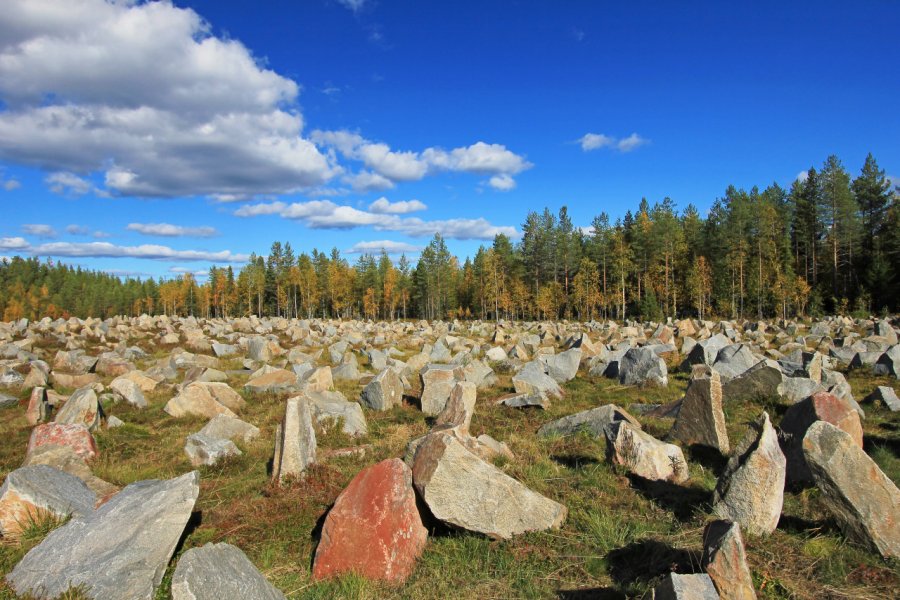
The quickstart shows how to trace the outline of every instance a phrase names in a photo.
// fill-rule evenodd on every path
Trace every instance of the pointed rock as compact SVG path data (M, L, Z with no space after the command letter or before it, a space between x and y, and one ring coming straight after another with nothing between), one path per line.
M454 365L428 364L420 373L422 387L421 402L421 409L424 414L434 416L438 415L444 408L452 390L457 381L464 381L464 374L461 367Z
M700 563L712 580L719 595L724 600L757 600L750 571L747 565L744 546L739 524L731 521L718 520L708 523L703 534L703 554Z
M46 388L42 387L34 387L31 393L28 406L26 412L26 420L29 425L35 425L44 421L48 418L50 411L50 407L48 403Z
M736 377L724 383L722 389L724 402L750 402L777 398L780 392L784 376L777 363L771 360L762 360L757 363Z
M900 400L893 388L885 386L879 386L863 400L867 402L879 402L891 411L896 412L900 411Z
M111 382L109 386L111 390L119 395L128 403L139 408L146 408L148 404L139 385L131 379L122 377L118 377Z
M716 449L725 456L730 449L722 403L722 386L718 372L704 365L694 365L692 372L692 378L688 386L671 434L677 439L688 445L696 444Z
M80 424L86 426L90 431L94 431L100 426L102 410L96 394L92 388L86 387L78 390L72 394L56 415L54 422L62 424Z
M303 396L287 399L284 420L278 427L276 433L276 442L272 476L274 481L281 483L288 477L301 477L309 465L315 462L317 445L311 407L309 399Z
M465 381L461 381L456 383L442 412L436 417L435 426L447 425L459 428L459 434L468 435L472 417L474 413L477 394L476 384Z

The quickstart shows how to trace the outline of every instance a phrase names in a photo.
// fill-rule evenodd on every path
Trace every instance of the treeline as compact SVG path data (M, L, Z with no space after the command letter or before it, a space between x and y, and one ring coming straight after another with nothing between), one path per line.
M363 254L353 265L337 250L296 254L290 243L274 242L267 256L256 255L236 273L230 268L211 267L206 283L199 283L189 274L174 280L144 281L16 257L0 264L0 308L5 319L149 313L205 316L270 315L300 317L547 319L566 317L576 319L684 316L745 318L786 317L806 314L897 311L900 303L900 198L870 154L857 178L852 178L834 155L787 190L774 183L762 190L729 187L704 218L691 203L680 211L668 197L652 205L646 199L615 222L601 212L586 231L574 226L566 209L528 213L518 243L501 234L462 263L449 252L442 237L437 233L414 265L403 255L396 263L386 254Z

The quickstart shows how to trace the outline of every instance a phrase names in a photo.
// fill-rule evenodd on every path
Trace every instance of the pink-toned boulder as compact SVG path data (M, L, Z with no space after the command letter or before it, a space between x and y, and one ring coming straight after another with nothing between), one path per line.
M388 459L361 471L338 497L324 524L313 567L313 579L323 579L350 572L354 572L368 578L400 583L407 579L424 549L428 533L422 523L416 504L411 471L404 462L398 459Z
M62 446L71 448L76 454L86 460L91 460L99 454L96 443L88 428L81 424L46 423L35 427L32 431L27 448L26 454L29 455L38 448L45 446Z

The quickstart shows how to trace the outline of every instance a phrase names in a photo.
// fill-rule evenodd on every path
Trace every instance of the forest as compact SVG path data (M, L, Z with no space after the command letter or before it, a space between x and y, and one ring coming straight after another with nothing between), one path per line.
M240 269L212 267L204 283L188 273L174 280L129 278L31 258L14 257L0 261L0 309L4 320L150 314L226 317L252 314L303 318L434 319L463 318L496 319L661 319L666 317L783 318L829 313L870 314L897 311L900 306L900 196L870 153L857 177L852 178L837 156L829 156L819 169L812 167L787 190L776 184L744 190L729 186L704 217L692 203L680 210L669 197L651 204L645 199L615 222L601 211L587 228L575 227L565 207L526 214L519 241L500 235L463 261L452 255L438 232L413 264L403 255L396 262L387 255L362 254L352 265L336 248L328 252L295 249L290 242L273 242L267 255L256 254Z

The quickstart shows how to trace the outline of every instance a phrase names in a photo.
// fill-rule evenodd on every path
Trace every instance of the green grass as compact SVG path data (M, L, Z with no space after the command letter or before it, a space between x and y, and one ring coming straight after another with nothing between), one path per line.
M604 441L584 433L570 437L538 438L535 431L552 419L612 402L626 409L636 403L667 403L681 398L688 383L688 375L672 371L668 388L627 388L611 380L582 375L564 386L566 394L546 411L498 406L492 400L512 390L510 375L500 375L497 386L480 392L471 434L487 434L508 444L516 457L496 459L495 465L531 488L567 506L569 515L560 530L531 533L504 542L440 527L435 529L411 578L399 588L350 575L326 582L311 582L310 573L318 525L337 496L360 469L384 459L403 456L408 441L427 432L430 421L409 404L381 413L365 410L369 434L354 440L333 428L318 435L320 454L352 446L366 446L365 454L322 459L303 479L282 487L271 485L267 470L275 428L283 413L285 395L252 395L242 391L245 376L231 376L228 383L249 401L239 416L261 428L260 439L240 447L243 453L214 467L201 467L201 492L196 507L197 515L177 552L212 542L229 542L241 548L268 579L291 598L554 598L580 590L605 590L612 597L644 597L673 567L681 572L698 571L703 528L709 519L709 501L725 459L695 448L684 448L691 476L683 486L645 484L606 464ZM817 489L786 493L782 524L770 538L747 538L748 558L760 598L888 598L900 587L900 567L846 541L826 511ZM148 393L149 407L143 411L119 402L108 409L127 424L96 433L101 456L91 465L95 475L121 487L142 479L174 477L192 469L183 449L185 437L203 427L204 419L171 417L161 410L174 391ZM881 407L866 406L866 450L895 483L900 479L900 418ZM19 407L0 411L0 469L5 473L21 465L30 430ZM776 424L787 407L772 399L741 405L726 405L727 429L733 447L748 432L748 423L766 409ZM51 528L46 523L18 542L0 544L0 570L6 574ZM857 399L865 396L874 386L898 383L854 372L847 375ZM648 432L666 441L673 420L638 417ZM339 381L337 387L351 400L358 398L362 385ZM168 599L175 556L156 597ZM146 347L153 357L142 368L168 355L168 350ZM0 599L12 597L11 591L0 583ZM240 361L229 358L225 367L239 367Z

